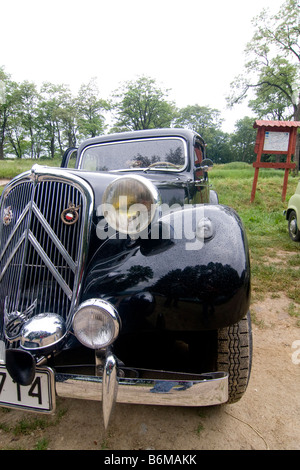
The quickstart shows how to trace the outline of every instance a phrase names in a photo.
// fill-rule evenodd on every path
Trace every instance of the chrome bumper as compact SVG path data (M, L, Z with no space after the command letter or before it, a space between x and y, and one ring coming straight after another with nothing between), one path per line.
M161 371L153 371L142 369L134 369L135 378L118 377L117 361L112 354L108 354L103 369L103 376L84 375L64 373L48 368L51 373L51 383L50 388L51 402L55 403L55 395L67 398L102 401L104 424L107 428L114 403L153 405L200 407L218 405L228 401L228 374L220 371L195 375L195 374L180 373ZM5 365L5 351L4 342L0 341L0 364ZM55 405L49 411L54 411Z
M116 402L120 403L152 405L179 406L199 407L216 405L224 403L228 400L228 375L224 372L213 372L215 373L204 374L193 376L186 374L180 374L180 379L176 379L121 378L117 378L117 384ZM86 399L98 401L102 401L103 392L102 381L102 377L55 373L56 395L68 398Z

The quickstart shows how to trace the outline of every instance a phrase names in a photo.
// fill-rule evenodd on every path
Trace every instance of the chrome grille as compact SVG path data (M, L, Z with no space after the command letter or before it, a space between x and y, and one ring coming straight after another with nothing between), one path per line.
M30 312L31 316L47 312L53 312L62 316L68 325L71 321L70 314L76 304L80 286L85 250L82 243L87 241L92 202L91 192L88 186L77 177L63 178L57 171L50 175L41 175L35 172L23 180L21 179L4 193L1 210L0 233L0 306L3 318L4 309L8 314L16 312ZM61 218L62 212L69 207L70 203L74 204L78 209L78 220L72 225L66 225ZM12 215L11 222L5 226L3 222L3 213L8 207Z

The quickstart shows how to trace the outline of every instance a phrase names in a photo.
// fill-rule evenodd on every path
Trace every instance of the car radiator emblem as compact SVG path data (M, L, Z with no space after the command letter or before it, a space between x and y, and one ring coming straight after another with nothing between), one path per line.
M78 211L80 208L80 206L76 207L72 202L69 202L69 207L62 212L61 215L61 220L67 225L72 225L76 223L78 219L79 216Z
M8 207L4 209L3 218L3 222L5 226L8 226L11 222L13 218L13 213L11 209L11 206Z

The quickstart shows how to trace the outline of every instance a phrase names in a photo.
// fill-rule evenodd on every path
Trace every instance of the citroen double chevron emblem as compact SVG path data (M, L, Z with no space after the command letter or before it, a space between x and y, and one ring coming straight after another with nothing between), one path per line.
M13 216L13 213L11 209L11 206L8 207L4 209L3 218L3 222L6 226L10 224L12 220Z
M76 205L71 202L69 202L69 207L62 212L61 215L61 220L67 225L72 225L76 223L78 219L79 215L78 216L78 211L80 208L80 206L76 207L74 206Z

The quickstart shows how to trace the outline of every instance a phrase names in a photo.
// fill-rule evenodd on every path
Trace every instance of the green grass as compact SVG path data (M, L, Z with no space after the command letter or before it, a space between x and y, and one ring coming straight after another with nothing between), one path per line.
M53 159L47 158L42 158L37 160L27 159L6 159L0 161L0 179L10 179L17 175L26 171L30 170L34 164L53 166L60 166L61 162L60 158Z
M252 285L253 299L261 298L268 294L273 295L279 292L285 292L290 299L300 305L300 296L297 285L300 275L300 244L291 241L288 234L287 223L282 213L287 207L288 200L294 192L298 183L299 177L289 176L286 200L282 202L282 190L284 173L282 170L260 169L255 199L252 204L250 200L254 174L253 166L241 163L234 163L225 165L216 165L210 173L210 181L213 187L218 193L220 203L231 206L237 211L245 226L250 249L251 259Z
M12 436L12 441L14 436L17 440L24 436L38 437L38 439L34 445L33 450L46 450L49 445L49 440L47 436L47 429L51 427L59 425L68 410L60 405L55 414L56 415L32 415L28 414L26 417L22 418L16 423L12 425L6 424L10 421L7 418L5 423L0 423L0 430ZM9 414L12 410L7 408L1 408L1 413ZM20 447L11 447L10 450L20 450ZM2 447L0 441L0 450L6 450ZM39 437L42 432L43 436Z

